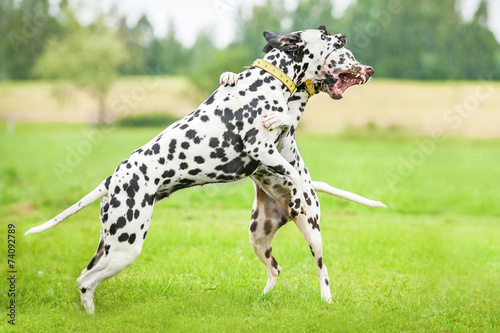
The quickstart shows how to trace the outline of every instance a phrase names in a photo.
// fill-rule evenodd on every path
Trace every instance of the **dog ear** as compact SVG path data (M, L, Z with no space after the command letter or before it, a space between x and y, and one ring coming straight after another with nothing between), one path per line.
M275 48L268 43L263 49L262 52L267 53L273 49Z
M330 32L329 34L325 26L323 25L322 25L317 29L323 31L324 31L325 34L329 36L330 34Z
M270 50L273 48L275 48L281 51L288 52L296 52L299 48L299 43L302 41L299 34L275 33L267 31L264 31L263 35L268 42L266 46L263 51Z

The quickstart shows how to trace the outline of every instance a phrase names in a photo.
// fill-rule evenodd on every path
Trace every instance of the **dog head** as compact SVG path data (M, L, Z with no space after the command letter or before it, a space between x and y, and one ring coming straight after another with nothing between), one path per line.
M344 34L331 35L327 32L323 25L318 29L313 29L289 33L276 33L265 31L264 36L268 43L262 50L267 53L274 50L278 50L285 53L285 57L279 61L292 61L294 70L296 74L296 83L299 84L308 79L323 80L329 75L327 63L331 54L338 50L342 49L346 43L346 39ZM276 53L275 58L280 57Z
M351 51L344 47L346 43L342 47L329 54L325 63L325 71L327 74L326 78L320 81L315 81L318 89L329 94L332 99L341 99L346 89L352 86L366 83L374 73L374 69L370 66L363 65L357 62Z

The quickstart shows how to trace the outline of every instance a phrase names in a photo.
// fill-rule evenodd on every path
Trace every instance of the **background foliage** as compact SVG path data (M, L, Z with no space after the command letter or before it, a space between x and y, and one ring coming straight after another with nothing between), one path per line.
M130 56L119 68L119 75L166 75L187 74L198 87L210 90L218 84L212 78L226 70L241 71L242 67L261 55L260 51L264 45L262 30L291 31L317 27L319 21L333 32L345 32L348 37L348 47L362 58L357 59L376 68L378 77L434 80L500 78L500 46L487 25L488 12L486 0L481 0L472 20L466 22L457 9L459 0L397 2L393 0L357 0L338 20L332 17L333 6L330 0L299 0L295 10L288 10L283 0L267 1L264 5L252 7L251 16L239 9L237 38L224 49L217 49L210 34L202 31L194 45L188 48L181 43L172 23L167 36L157 37L147 17L143 15L133 26L128 26L124 17L120 18L117 24L108 26L125 46ZM29 79L37 76L33 69L42 52L48 48L50 40L73 34L74 27L65 18L64 10L49 11L48 0L3 0L0 6L0 79ZM67 8L67 1L61 1L59 8ZM81 29L92 29L96 26L90 25ZM78 59L80 54L73 54Z

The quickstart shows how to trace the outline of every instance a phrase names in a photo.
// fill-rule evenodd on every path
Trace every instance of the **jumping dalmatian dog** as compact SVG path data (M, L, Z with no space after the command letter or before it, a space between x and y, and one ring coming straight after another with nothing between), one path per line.
M278 79L264 70L254 66L242 72L238 79L238 87L220 86L198 109L170 126L149 142L135 151L117 167L113 174L77 203L42 225L29 230L26 234L42 232L56 225L101 197L101 233L96 253L77 281L83 306L90 313L94 312L93 296L96 289L103 281L115 275L133 263L140 253L150 225L154 204L181 189L203 184L236 181L254 174L259 168L259 174L254 178L266 186L268 176L281 186L269 190L278 200L274 202L280 204L277 216L294 220L308 241L322 273L320 277L322 299L330 299L326 272L326 268L319 260L321 253L321 240L319 236L319 213L306 211L315 197L309 183L303 181L298 165L291 165L285 156L298 153L295 147L282 147L283 131L269 131L262 124L263 119L271 120L274 112L287 113L292 92ZM341 72L336 73L332 62L336 52L345 46L345 36L340 34L331 36L324 30L306 30L288 34L264 32L264 36L272 49L262 58L277 67L299 86L307 80L331 80L336 77L341 77ZM268 235L269 223L265 220L261 222L260 206L253 209L251 230ZM278 268L268 246L263 253L257 237L254 248L259 256L261 252L273 268ZM265 292L270 290L266 284Z
M304 84L299 86L295 95L288 99L288 112L273 112L264 116L261 124L270 131L277 130L281 132L282 138L278 147L282 156L295 167L301 176L306 204L306 213L299 216L294 220L309 245L312 254L316 262L322 299L328 302L331 298L327 269L323 261L321 236L319 223L320 217L320 206L316 191L322 192L371 207L386 207L383 203L367 199L361 196L335 188L326 183L312 181L307 168L299 153L295 140L295 131L309 99L315 93L321 91L328 93L332 99L341 99L346 89L351 86L366 83L374 72L373 68L359 64L350 51L343 47L338 49L330 55L327 65L332 74L325 79L313 82L313 87L308 87ZM281 184L280 176L262 165L251 177L254 183L255 195L249 232L250 242L256 254L265 265L268 273L268 279L263 293L267 293L273 289L281 269L272 253L272 241L278 229L291 220L286 207L286 199L290 197L290 191ZM219 83L236 86L242 74L227 72L221 75ZM268 44L263 51L268 52L272 47Z

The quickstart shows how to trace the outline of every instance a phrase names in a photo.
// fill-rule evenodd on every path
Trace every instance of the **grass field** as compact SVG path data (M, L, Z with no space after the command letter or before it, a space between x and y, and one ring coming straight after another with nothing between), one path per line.
M250 181L227 185L213 185L181 191L156 206L153 223L142 253L133 266L103 284L96 292L96 314L88 317L81 306L75 280L93 255L97 245L99 228L97 203L43 234L23 236L26 230L51 218L91 190L104 178L134 149L146 142L157 133L158 129L110 129L103 132L77 124L18 124L13 135L6 135L6 123L0 123L0 205L3 272L6 277L8 224L14 224L16 232L16 328L25 332L50 331L103 331L124 332L139 331L232 332L269 331L304 332L498 332L500 328L500 195L497 184L500 177L499 140L470 140L450 138L436 142L433 150L423 148L430 139L369 130L333 136L315 135L302 131L298 133L299 146L314 178L385 203L389 209L371 209L321 194L324 260L329 269L333 299L331 305L321 302L315 267L307 245L293 222L284 226L274 240L273 251L283 270L272 293L260 296L266 280L266 269L254 254L248 241L248 224L254 189ZM0 329L9 328L6 305L10 302L8 281L2 277L0 300L4 313Z

